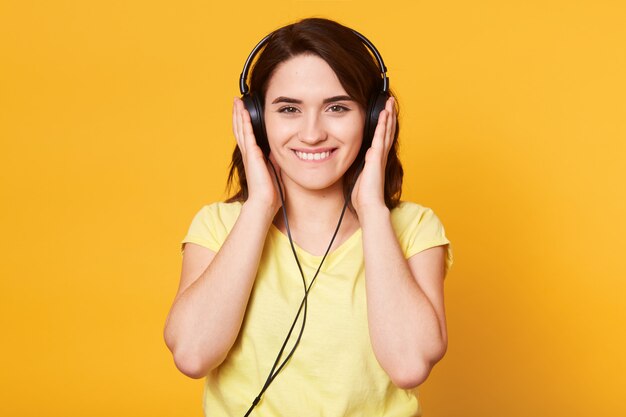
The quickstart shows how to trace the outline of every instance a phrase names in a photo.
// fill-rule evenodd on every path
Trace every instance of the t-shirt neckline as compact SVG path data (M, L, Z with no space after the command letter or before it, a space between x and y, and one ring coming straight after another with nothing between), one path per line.
M328 253L327 258L333 257L350 249L355 241L361 236L362 230L360 226L352 234L333 250ZM312 260L320 261L323 257L323 254L319 255L315 255L302 248L294 240L293 244L299 257L302 256ZM272 222L270 229L274 235L278 235L278 238L289 244L289 237L279 229ZM330 243L331 234L328 241Z

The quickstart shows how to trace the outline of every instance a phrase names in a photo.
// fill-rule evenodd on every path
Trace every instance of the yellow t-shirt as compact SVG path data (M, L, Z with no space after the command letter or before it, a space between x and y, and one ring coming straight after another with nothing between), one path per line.
M361 228L328 255L308 295L306 324L301 341L293 356L271 384L251 415L257 417L299 416L350 417L374 416L397 417L420 416L421 412L417 389L405 390L395 386L377 361L373 352L368 331L364 266ZM303 283L287 237L272 224L267 235L257 275L240 333L224 362L206 376L203 404L205 415L209 417L243 416L263 386L296 314L304 294ZM403 202L391 212L392 225L406 258L428 248L447 244L446 272L453 263L452 250L441 222L432 210L414 203ZM201 208L194 218L182 243L193 242L217 253L232 228L241 210L241 203L215 203ZM311 255L296 245L296 250L308 286L323 257ZM301 314L281 360L290 352L301 327Z

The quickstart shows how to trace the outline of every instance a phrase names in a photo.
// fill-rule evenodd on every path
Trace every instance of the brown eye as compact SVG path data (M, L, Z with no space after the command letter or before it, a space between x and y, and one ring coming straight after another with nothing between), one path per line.
M281 107L278 111L280 113L294 113L298 112L298 109L292 106L283 106L285 107Z
M349 110L348 108L342 105L331 105L328 110L332 112L344 112Z

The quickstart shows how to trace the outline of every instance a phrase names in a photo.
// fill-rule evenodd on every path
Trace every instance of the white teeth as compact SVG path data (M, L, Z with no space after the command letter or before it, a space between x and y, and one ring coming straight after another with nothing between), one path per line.
M318 153L308 153L297 151L295 151L295 152L299 159L306 160L321 160L325 159L329 157L331 152L329 151Z

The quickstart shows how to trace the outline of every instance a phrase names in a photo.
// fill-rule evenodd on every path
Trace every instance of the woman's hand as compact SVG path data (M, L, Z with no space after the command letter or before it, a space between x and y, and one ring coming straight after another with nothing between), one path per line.
M371 146L367 151L365 157L365 165L357 180L352 193L352 204L360 218L364 211L371 208L375 209L384 208L385 206L384 192L386 164L388 155L393 143L396 127L396 115L394 98L390 97L386 103L385 109L380 112L377 126L373 137Z
M278 185L271 169L255 139L249 113L245 108L242 100L235 97L233 107L233 132L237 142L238 147L242 155L248 188L248 196L247 203L258 205L263 208L271 209L272 217L281 206L281 201L279 196ZM269 158L276 171L279 181L281 178L280 168L273 158L271 152Z

